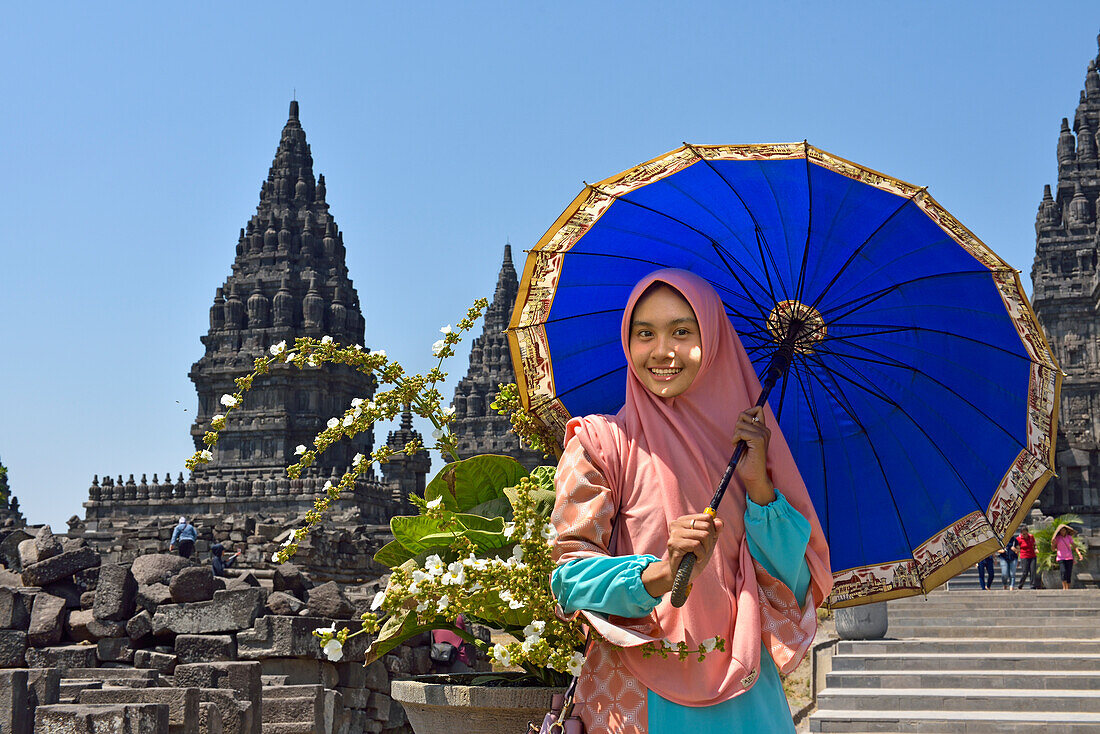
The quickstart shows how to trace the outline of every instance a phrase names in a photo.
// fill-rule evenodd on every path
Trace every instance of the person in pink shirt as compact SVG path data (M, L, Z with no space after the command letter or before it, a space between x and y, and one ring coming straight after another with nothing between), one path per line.
M1056 555L1056 559L1061 567L1062 590L1069 590L1072 579L1072 569L1075 555L1078 560L1083 560L1084 556L1080 549L1075 546L1073 537L1076 533L1072 528L1065 524L1060 524L1056 530L1052 540L1052 547Z

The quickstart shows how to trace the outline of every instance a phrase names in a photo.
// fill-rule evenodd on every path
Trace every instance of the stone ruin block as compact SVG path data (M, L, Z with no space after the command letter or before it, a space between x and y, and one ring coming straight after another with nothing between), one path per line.
M190 560L171 554L157 553L143 555L136 558L131 567L131 571L139 585L147 585L156 583L168 585L174 575L182 569L192 565Z
M56 644L61 641L66 611L66 601L62 598L41 592L35 595L28 630L28 642L35 647L39 647Z
M97 663L96 645L76 645L58 646L37 648L33 647L28 648L26 652L26 665L30 668L59 668L66 671L72 668L95 668Z
M28 586L44 586L71 576L77 572L100 564L100 557L92 548L84 547L76 550L66 552L24 567L22 573L23 583Z
M174 676L176 685L183 687L195 687L207 689L227 689L235 692L237 698L251 703L251 734L261 734L262 712L262 685L261 681L262 669L260 664L255 662L214 662L177 665ZM223 724L225 712L223 708Z
M93 607L94 615L97 619L124 622L134 614L137 582L129 567L119 564L108 564L101 567Z
M237 643L231 635L178 635L175 640L175 652L180 664L186 664L206 662L233 661L237 659Z
M200 689L200 707L204 702L214 706L222 725L222 730L227 734L251 734L253 727L253 712L251 702L238 699L233 691L220 689Z
M269 595L264 608L272 615L281 616L295 616L305 608L306 604L296 597L286 592L279 591L274 592Z
M27 633L20 630L0 630L0 668L21 668L26 666L26 653L28 648Z
M202 701L199 705L199 734L223 734L224 731L221 714L215 703Z
M135 598L135 602L137 606L153 614L160 605L171 603L171 594L167 585L158 583L144 585L139 585Z
M351 619L355 609L334 581L330 581L313 588L309 593L307 605L311 616L335 619Z
M2 670L0 674L0 732L7 734L31 734L31 708L28 693L28 674L26 670Z
M49 525L44 525L38 530L33 541L37 561L46 560L61 554L63 551L62 544L59 538L54 535Z
M28 677L28 693L29 705L32 710L39 705L51 705L59 702L60 690L61 670L54 668L39 668L35 669L27 669Z
M14 571L21 572L22 566L20 561L19 546L22 542L34 538L22 529L16 529L0 540L0 561L6 568Z
M153 635L152 617L148 611L144 609L127 621L125 628L127 634L131 639L135 645L139 645L151 639Z
M103 662L132 662L134 654L134 650L129 637L113 637L98 640L96 648L97 652L97 658Z
M275 568L273 579L273 591L289 593L300 600L305 600L308 591L313 585L296 564L284 563Z
M26 630L28 628L33 601L33 594L12 588L0 587L0 629Z
M173 577L169 585L169 592L174 603L183 603L208 601L214 598L214 576L211 568L202 566L195 566L182 569Z
M126 634L126 626L119 622L95 619L93 610L76 609L69 612L66 629L68 638L75 642L87 641L94 642L102 638L115 637L120 637Z
M263 717L264 730L271 730L278 724L309 723L313 732L332 731L325 724L325 689L320 685L291 685L265 689Z
M230 590L215 592L213 600L188 604L163 604L158 607L153 619L154 633L159 636L169 633L180 634L214 634L248 629L252 626L261 609L261 590L251 589Z
M130 734L169 734L169 712L167 704L149 703L133 704L58 704L39 707L35 713L35 734Z
M319 660L326 659L317 638L312 635L314 629L330 626L334 621L326 618L274 616L260 617L252 629L237 634L237 656L243 660L260 660L266 658L307 657ZM344 648L344 661L362 661L368 641L366 636L361 635L350 640ZM358 622L337 623L355 630L362 625Z
M335 688L339 680L336 664L327 661L296 657L294 658L265 658L259 661L264 675L285 677L285 685L310 685L319 683L327 688Z
M173 654L164 653L152 650L136 650L134 654L134 664L136 668L154 670L166 675L172 675L178 662L177 656Z
M83 691L79 697L79 704L109 704L154 703L167 705L169 712L169 734L199 734L199 688L163 688L137 689L115 688Z

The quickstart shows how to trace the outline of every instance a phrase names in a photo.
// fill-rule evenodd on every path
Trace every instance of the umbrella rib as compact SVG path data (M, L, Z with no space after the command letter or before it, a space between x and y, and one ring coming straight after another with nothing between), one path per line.
M830 516L828 496L828 471L824 441L824 436L817 413L816 400L813 393L803 381L800 368L797 363L799 359L793 359L792 365L798 385L806 399L806 403L817 434L821 454L822 480L823 484L822 488L825 516L825 531L826 539L830 538Z
M771 248L753 212L739 192L727 178L713 165L711 161L703 156L690 144L685 143L685 146L728 186L731 191L737 198L753 223L757 239L757 245L761 258L761 263L765 265L764 269L769 285L769 294L775 304L781 300L777 298L774 290L771 286L771 280L765 259L770 260L777 279L781 280L779 267L773 256L765 258L765 248L769 256L771 255ZM762 247L762 241L767 247Z
M803 295L805 283L805 278L811 239L813 216L813 190L810 160L808 152L808 142L804 139L804 156L806 171L806 182L808 199L807 212L807 223L806 240L800 267L795 299L801 302Z
M977 270L973 271L958 271L937 273L918 277L891 284L878 290L867 293L840 304L819 311L826 320L834 323L838 322L865 307L902 287L926 281L947 277L964 276L969 275L988 276L990 271ZM831 317L836 311L853 306L853 304L859 304L839 316Z
M854 422L858 425L867 444L874 456L885 484L887 493L890 497L893 506L905 541L910 550L911 556L914 560L916 555L902 515L890 486L890 482L880 457L866 427L855 411L842 387L835 379L838 375L833 374L820 360L816 360L818 367L831 377L836 391L834 398L839 397L836 402L849 417ZM832 391L824 382L822 377L812 370L807 369L807 373L819 382L828 394L833 395Z
M823 348L819 345L815 346L815 351L842 359L851 359L864 362L903 369L921 376L942 388L960 401L964 403L1011 439L1016 444L1026 449L1027 445L992 418L984 411L954 389L920 369L900 361L884 353L861 344L855 343L851 345L882 358L878 359L839 352L831 349Z
M853 334L828 334L827 339L832 340L845 341L864 337L911 331L916 331L941 335L959 339L995 350L1032 364L1031 358L999 346L982 341L976 338L944 330L927 327L889 324L868 324L858 323L856 324L844 324L845 328L862 328L873 329L877 331L864 332Z
M813 301L811 307L816 308L828 292L863 250L888 223L913 201L916 196L925 191L924 186L909 197L882 222L875 229L850 255L843 265L836 271L831 279Z
M965 489L994 536L1003 547L1003 540L993 527L980 503L969 486L955 466L938 445L919 423L893 399L879 389L878 392L840 373L832 373L847 381L892 406L905 416L916 429L921 432L955 475L959 482ZM868 385L874 386L864 373L845 361L843 357L836 357L850 370L865 380Z

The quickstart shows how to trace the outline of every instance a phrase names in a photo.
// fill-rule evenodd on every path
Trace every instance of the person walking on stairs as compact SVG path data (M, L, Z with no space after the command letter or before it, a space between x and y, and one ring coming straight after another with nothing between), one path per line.
M1030 577L1032 590L1038 588L1037 560L1036 541L1034 536L1030 534L1027 524L1021 524L1016 539L1019 550L1019 564L1020 572L1016 587L1022 589L1025 581Z

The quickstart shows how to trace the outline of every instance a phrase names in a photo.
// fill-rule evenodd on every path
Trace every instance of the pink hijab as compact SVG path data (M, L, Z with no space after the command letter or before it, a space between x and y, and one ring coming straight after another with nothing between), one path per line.
M769 475L788 502L811 523L811 536L805 556L813 579L806 600L799 600L751 558L744 527L746 492L735 475L717 512L726 524L711 561L694 583L686 604L680 610L671 606L667 594L647 620L628 620L585 613L600 634L616 646L619 662L650 689L670 701L687 706L710 706L738 695L756 682L762 641L783 672L794 668L811 645L816 624L815 607L827 597L832 584L827 544L803 481L769 407L765 418L772 431L768 454ZM692 307L700 324L703 360L693 384L677 398L662 398L645 389L631 365L628 370L625 405L615 416L589 416L568 422L566 444L575 437L608 483L618 510L612 555L648 554L665 557L669 523L682 515L700 512L707 506L733 451L731 437L739 414L753 405L760 392L759 380L714 288L693 273L668 269L649 274L636 285L623 312L622 343L629 364L630 319L638 299L653 282L666 283L681 293ZM726 651L709 653L704 662L645 657L640 646L650 640L685 641L691 649L717 634L727 640ZM592 554L579 549L561 548L560 562Z

